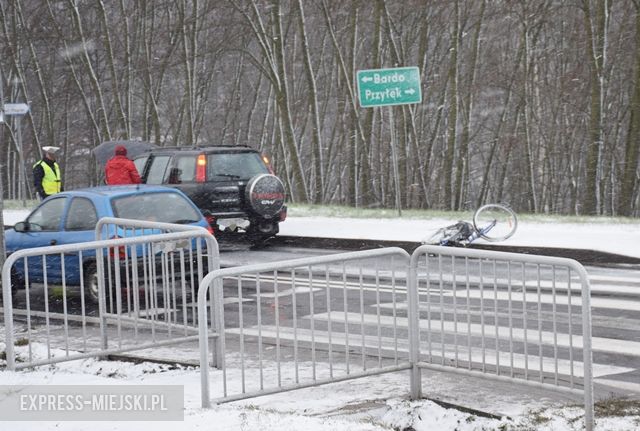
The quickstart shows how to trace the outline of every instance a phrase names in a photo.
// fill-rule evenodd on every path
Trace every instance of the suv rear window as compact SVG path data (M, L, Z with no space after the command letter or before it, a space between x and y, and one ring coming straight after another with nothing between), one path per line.
M160 192L141 195L135 195L119 197L112 199L111 203L115 217L122 218L172 223L193 223L201 220L201 215L181 194L170 192Z
M238 153L216 153L207 155L207 181L219 181L226 178L247 180L258 174L269 173L268 169L258 153L250 152Z

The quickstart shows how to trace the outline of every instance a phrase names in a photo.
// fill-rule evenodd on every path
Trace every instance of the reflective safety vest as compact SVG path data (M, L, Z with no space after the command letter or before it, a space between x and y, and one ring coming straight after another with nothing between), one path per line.
M46 163L41 160L33 166L41 165L44 172L44 176L42 180L42 185L44 192L48 195L59 193L61 190L60 169L58 163L54 162L55 171Z

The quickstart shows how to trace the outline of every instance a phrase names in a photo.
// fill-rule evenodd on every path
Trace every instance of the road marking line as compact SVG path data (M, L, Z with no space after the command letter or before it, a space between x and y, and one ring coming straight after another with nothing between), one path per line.
M640 394L640 383L636 383L619 380L605 379L595 379L593 383L598 383L624 390L635 392Z
M482 336L482 325L478 323L472 323L469 328L468 322L461 321L460 322L420 319L420 329L439 333L444 329L445 333L452 334L456 333L460 336L465 336L469 334L476 336ZM540 332L536 329L528 328L526 334L528 343L537 345L542 336L542 344L553 345L556 336L558 346L565 347L582 348L583 338L579 335L568 336L570 334L545 331ZM640 342L598 337L592 337L592 350L597 351L622 354L633 356L640 356ZM395 317L386 315L364 314L364 321L366 325L377 326L380 318L380 324L387 327L392 327L394 323L396 327L408 328L408 319L404 317ZM525 332L523 328L511 328L503 326L498 326L498 340L508 340L510 330L514 341L524 342ZM485 339L495 340L496 326L485 324L484 329ZM358 313L347 313L347 322L353 324L361 324L362 316ZM331 311L331 320L337 322L345 322L345 313L341 311ZM328 313L313 314L313 320L328 320Z
M228 304L236 304L240 301L238 297L236 297L227 296L223 298L223 304L227 305ZM198 305L197 301L191 301L184 304L188 307L197 307ZM248 298L244 298L243 296L242 302L254 302L254 299ZM207 307L211 307L211 301L207 299L206 303Z
M260 298L274 298L277 296L279 297L290 296L294 293L294 289L288 289L281 291L279 290L277 295L273 292L268 292L262 293L261 291ZM313 292L324 291L320 288L311 288L307 286L295 287L295 294L310 294L308 293ZM252 297L257 298L257 294L251 294Z
M630 277L611 275L593 275L589 274L589 280L595 282L600 282L604 281L613 282L628 283L640 287L640 276L634 277Z
M592 294L619 294L640 296L640 286L625 286L597 283L591 283L591 290ZM505 289L510 283L512 287L521 288L523 285L521 278L511 277L511 284L507 278L498 278L494 279L489 273L486 277L472 276L467 277L470 285L477 286L482 281L483 285L493 287L494 283L500 288ZM569 283L566 281L555 281L548 279L543 279L539 280L526 280L524 284L528 291L535 291L539 288L545 290L549 290L555 288L557 292L565 294L569 289ZM454 278L454 274L442 274L442 282L447 284L447 290L454 281L457 287L466 286L467 282L467 278L466 274L457 273ZM570 286L572 292L581 292L582 288L581 284L578 278L572 277ZM434 284L438 287L440 280L440 275L437 273L432 273L428 280L431 290ZM418 285L424 288L427 282L426 273L418 272Z
M624 300L609 298L591 297L591 308L602 308L619 310L640 311L640 301ZM448 291L443 291L443 296L454 296L464 298L468 297L476 299L494 300L496 295L492 290L482 291L470 288L467 293L466 289L454 292ZM538 294L534 292L527 292L525 298L526 302L533 303L539 303ZM569 301L569 296L555 295L555 305L568 305ZM554 296L551 294L540 294L540 302L547 304L554 304ZM511 302L522 303L523 295L521 291L513 291L511 294ZM497 300L509 301L509 292L501 291L497 291ZM581 307L581 299L579 295L572 296L571 306L577 308Z
M320 344L329 344L328 332L316 330L312 332L308 329L297 328L294 338L293 327L276 327L268 325L263 325L260 331L257 326L245 328L242 332L245 337L250 336L273 339L311 343ZM380 346L386 357L392 358L395 351L395 340L387 337L380 337L368 335L365 339L364 347L367 351L366 355L374 358ZM528 362L530 372L539 372L539 356L514 354L514 369L523 370ZM635 369L610 365L593 363L593 377L612 375L630 372ZM331 332L332 345L343 349L346 345L345 333ZM349 333L349 349L358 348L362 349L362 335L357 333ZM558 374L563 375L571 375L571 364L569 360L558 359ZM542 357L543 373L555 373L555 362L553 358ZM472 348L472 361L477 369L482 363L483 356L480 348ZM496 362L495 352L486 348L484 358L485 364L495 366ZM573 361L573 376L580 378L584 375L582 362ZM510 363L510 354L506 352L499 352L499 362L501 366L507 368ZM455 360L455 351L453 345L445 345L445 358L449 361ZM458 351L459 362L465 362L468 358L468 350L462 346ZM408 353L407 340L398 340L398 353ZM442 348L440 344L432 343L432 356L440 358ZM237 328L226 328L225 333L239 335L241 331ZM428 345L421 342L421 352L425 355L428 350ZM356 357L361 356L361 352L351 352L350 357ZM339 349L333 353L341 353Z
M597 284L591 284L591 294L602 295L623 295L640 296L640 287ZM419 274L418 287L421 292L439 290L440 278L438 274L432 274L429 278L429 287L425 285L427 281L424 274ZM379 284L362 282L362 287L364 291L392 292L393 286L382 278ZM356 281L345 281L331 278L328 283L330 288L360 290L360 284ZM454 277L449 274L443 274L442 282L447 284L443 290L451 290ZM397 294L406 292L406 285L402 283L403 277L397 277L395 289ZM565 294L568 290L568 283L556 281L555 288L559 294ZM324 289L327 285L327 279L315 278L310 282L319 289ZM538 290L538 280L530 280L525 283L527 291L534 292ZM553 289L554 283L550 280L540 280L540 289L547 291ZM466 286L467 278L457 273L456 278L456 287ZM295 279L296 286L309 286L309 277L301 277ZM293 278L284 276L277 276L278 283L289 285L293 283ZM495 280L499 289L506 289L508 285L508 279L499 278ZM571 291L579 293L582 289L581 284L575 278L571 285ZM480 277L471 276L468 283L476 288L480 281ZM493 287L494 282L493 278L485 277L482 280L485 287L489 286ZM259 280L270 282L276 280L272 275L261 275ZM512 288L522 287L523 283L519 280L512 278L511 283ZM255 277L243 276L242 281L255 281Z

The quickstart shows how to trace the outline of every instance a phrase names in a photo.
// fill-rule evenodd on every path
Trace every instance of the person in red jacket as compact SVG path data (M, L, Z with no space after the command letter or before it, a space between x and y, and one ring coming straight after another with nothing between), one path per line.
M115 156L108 161L105 167L105 181L107 185L140 184L141 180L140 176L133 162L127 158L127 149L121 145L115 146Z

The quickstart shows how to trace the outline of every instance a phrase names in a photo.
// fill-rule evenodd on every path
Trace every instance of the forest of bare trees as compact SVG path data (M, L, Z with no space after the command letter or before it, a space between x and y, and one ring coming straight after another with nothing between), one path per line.
M22 120L25 164L28 172L45 144L64 148L61 162L66 189L98 184L101 177L90 150L106 140L141 139L162 146L248 145L267 153L287 187L290 201L372 207L395 207L396 198L390 142L396 142L401 207L405 208L467 209L485 202L506 202L519 212L640 216L640 0L286 0L0 0L0 61L6 102L29 102L32 111ZM405 66L420 67L423 99L419 105L364 109L358 105L355 77L357 70ZM5 197L15 198L19 191L16 130L11 121L0 126L1 171Z

